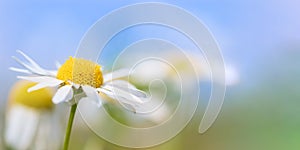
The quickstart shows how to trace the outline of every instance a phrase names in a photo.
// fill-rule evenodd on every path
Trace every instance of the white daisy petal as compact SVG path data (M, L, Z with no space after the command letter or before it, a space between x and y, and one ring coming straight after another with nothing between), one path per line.
M57 71L55 70L51 70L47 71L48 73L48 75L55 77L56 77L57 73Z
M117 100L126 102L127 103L137 104L138 103L143 103L143 102L140 98L135 96L128 92L118 89L119 88L114 88L110 86L105 86L101 88L104 89L105 89L105 94L106 94L111 97Z
M24 53L22 51L18 50L17 51L17 52L24 56L27 61L35 68L38 70L45 70L43 69L32 59Z
M136 108L140 107L139 106L136 102L130 101L122 97L120 97L116 95L115 95L110 91L103 89L99 89L99 91L100 91L104 94L113 99L119 101L117 102L125 108L136 113Z
M135 88L135 86L127 81L123 80L113 80L115 81L107 82L104 84L116 85L120 87L131 88Z
M121 70L117 70L110 73L106 74L103 76L104 80L104 83L110 81L121 78L128 76L130 74L130 70L128 69L119 69Z
M57 78L43 76L31 77L22 76L18 76L17 78L26 80L34 82L35 82L39 83L34 86L28 89L28 93L29 92L40 89L46 87L53 87L57 86L62 83L64 82L64 81L56 79Z
M65 81L63 81L52 77L42 76L17 76L17 78L26 80L34 82L40 82L55 81L59 82L61 83Z
M62 87L58 89L58 90L55 94L52 100L53 102L53 103L57 104L65 101L69 101L71 98L72 100L73 94L72 86L70 85L66 85Z
M101 101L97 103L97 107L100 108L102 106L102 102Z
M135 113L137 112L136 109L136 107L134 105L122 102L123 101L119 101L122 106L126 108Z
M27 119L22 119L21 123L24 127L23 128L22 136L23 140L22 146L23 144L23 146L27 144L29 145L25 147L31 147L30 146L30 145L34 139L35 134L36 136L36 131L39 125L39 121L40 117L36 112L31 112L29 115L29 112L25 112L28 113L25 118ZM24 147L20 148L23 149ZM20 134L19 135L20 137Z
M19 63L19 64L28 69L32 72L38 74L42 75L44 73L42 72L41 72L35 68L28 64L24 62L23 62L16 57L14 56L12 56L13 59Z
M8 68L13 71L18 72L29 74L31 74L33 73L25 69L23 69L13 67Z
M90 86L86 85L85 86L81 86L88 99L90 99L96 102L97 106L100 107L102 105L100 97L98 94L96 89Z
M123 80L116 80L106 83L107 86L110 86L114 88L118 88L122 90L130 93L138 97L146 98L147 97L146 93L136 88L135 86L128 82Z
M97 106L99 109L102 105L102 102L101 101L97 102L93 100L92 102L94 102ZM84 101L86 100L90 100L90 98L88 97L84 97L80 99Z
M59 80L48 80L50 81L40 82L34 86L30 87L28 90L28 92L31 92L42 88L49 87L55 87L61 84L63 81Z
M112 93L118 96L122 97L126 99L140 103L144 103L143 102L141 99L141 98L138 97L129 92L122 89L117 88L113 86L106 85L102 87L108 90L114 92Z
M57 75L52 73L54 72L47 70L46 70L42 68L34 61L28 56L24 53L22 51L18 50L17 52L21 54L29 63L30 64L23 62L17 58L13 56L12 58L14 59L20 64L24 67L28 69L30 69L28 70L35 74L42 75L46 75L53 76Z
M97 89L99 93L100 91L103 95L104 94L110 98L114 100L119 102L120 104L124 104L135 105L135 102L129 101L125 99L122 97L116 95L112 92L108 90L102 88L98 88L100 89Z
M6 117L6 130L4 137L8 145L9 145L16 149L29 149L31 143L34 138L36 129L37 129L39 121L39 114L24 107L20 105L13 105L9 110Z

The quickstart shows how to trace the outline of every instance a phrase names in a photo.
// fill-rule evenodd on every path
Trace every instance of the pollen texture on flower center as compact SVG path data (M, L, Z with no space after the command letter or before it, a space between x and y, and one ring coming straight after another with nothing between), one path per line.
M66 81L71 81L77 84L84 85L89 85L93 87L97 88L101 86L103 82L103 78L101 70L100 71L101 66L91 61L79 58L75 58L71 57L59 68L57 75L57 79L63 80Z

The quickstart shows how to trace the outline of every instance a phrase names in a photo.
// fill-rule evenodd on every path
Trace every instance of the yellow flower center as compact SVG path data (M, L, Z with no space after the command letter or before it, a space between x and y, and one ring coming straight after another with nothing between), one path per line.
M82 85L89 85L93 87L97 88L101 86L103 82L103 78L101 70L101 66L91 61L79 58L75 58L71 57L59 68L57 75L57 79L59 79L65 81L71 81L74 83Z
M11 103L12 104L16 103L17 104L21 104L32 108L39 109L51 109L53 106L52 100L53 92L51 89L47 88L43 88L35 91L29 92L27 92L27 89L37 84L32 82L21 80L17 82L12 88L9 95L9 100Z

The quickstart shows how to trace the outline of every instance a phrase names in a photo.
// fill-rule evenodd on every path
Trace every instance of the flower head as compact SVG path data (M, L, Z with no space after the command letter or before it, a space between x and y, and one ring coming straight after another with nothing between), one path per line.
M46 70L41 67L34 61L29 57L21 51L17 51L27 59L27 63L22 61L15 57L13 57L18 63L22 65L25 69L11 67L10 69L14 71L28 74L31 76L18 76L18 78L27 80L38 83L28 89L29 92L37 90L46 87L59 87L52 100L56 104L63 102L67 102L73 104L78 102L78 100L89 99L94 101L100 107L103 102L108 102L105 98L107 97L114 100L118 102L124 106L127 106L134 111L137 106L143 103L143 98L146 98L146 94L142 91L138 90L135 86L124 80L120 80L120 79L129 75L129 70L125 69L118 70L108 74L103 75L102 73L101 66L89 60L84 59L80 58L76 58L70 57L64 64L59 67L57 71ZM84 93L86 96L81 97L77 100L73 97L79 93Z
M71 81L74 83L82 85L88 85L94 87L94 88L98 88L102 85L103 81L102 71L100 70L101 66L91 61L83 59L70 57L58 70L56 78L67 82L67 81Z
M35 85L35 83L22 80L18 82L12 87L11 92L9 96L10 102L11 105L16 104L24 105L24 106L36 109L51 109L53 108L53 104L51 100L53 95L53 91L52 90L48 88L44 88L34 91L30 93L27 92L27 89Z
M51 100L53 95L53 91L48 88L44 88L28 93L27 89L36 84L28 81L21 80L14 84L10 91L8 100L9 100L8 106L5 115L5 131L4 138L7 146L14 149L58 149L59 145L59 139L61 138L60 129L61 129L58 123L59 117L55 114L53 102L52 104Z

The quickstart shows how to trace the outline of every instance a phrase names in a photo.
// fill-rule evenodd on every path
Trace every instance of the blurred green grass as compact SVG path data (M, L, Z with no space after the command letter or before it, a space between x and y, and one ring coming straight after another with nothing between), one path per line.
M278 86L267 85L263 85L248 89L241 90L238 86L228 93L222 110L217 120L211 128L205 134L200 134L197 132L199 123L204 110L205 103L201 102L196 114L188 126L178 135L170 141L154 147L149 148L145 148L145 150L181 150L185 149L198 150L253 150L253 149L260 150L296 150L300 149L300 135L299 131L300 125L300 107L299 95L291 92L288 88L280 88L283 83L277 82ZM122 150L127 148L120 147L106 142L99 138L89 130L88 133L89 139L93 139L106 150ZM74 131L71 143L71 149L82 149L81 145L75 144L82 140L80 132Z

